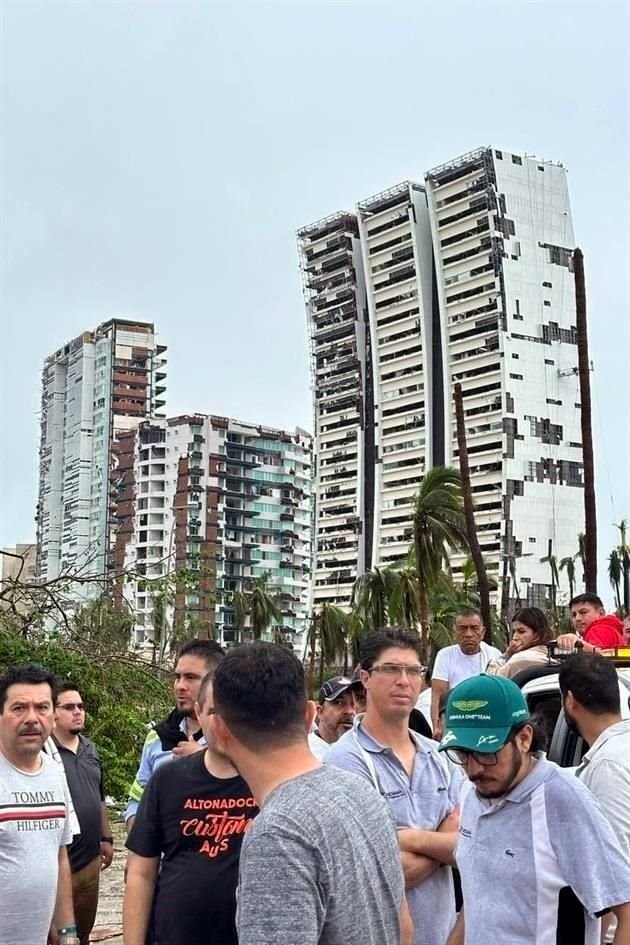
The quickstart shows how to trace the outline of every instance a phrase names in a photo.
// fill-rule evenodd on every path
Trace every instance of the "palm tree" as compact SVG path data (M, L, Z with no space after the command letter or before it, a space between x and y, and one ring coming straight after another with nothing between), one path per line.
M355 581L352 597L352 607L361 613L366 629L371 630L384 627L389 624L389 600L397 581L397 572L392 566L382 568L376 567L365 572Z
M616 607L617 611L621 613L621 591L622 569L622 561L617 549L613 549L608 558L608 576L611 584L614 590Z
M559 574L557 560L552 551L552 544L550 539L547 556L541 558L541 563L549 563L551 578L550 608L553 615L554 624L557 625L558 621L557 608L557 591L559 584Z
M568 556L561 559L559 563L559 570L561 571L566 570L569 586L570 600L575 596L575 580L576 576L575 567L575 555L573 556Z
M391 591L388 610L391 621L395 624L402 626L411 631L416 631L420 622L417 574L415 567L413 548L408 555L406 560L397 571L397 579Z
M334 664L338 661L347 659L348 632L351 616L340 608L328 603L323 603L319 612L312 614L309 638L310 652L309 685L312 685L316 652L319 646L319 685L323 682L324 666Z
M617 527L620 532L620 541L619 550L623 575L623 611L626 616L630 615L630 547L627 542L626 534L627 530L627 522L624 518Z
M246 625L249 608L249 602L246 594L241 591L234 591L232 598L232 602L234 614L234 623L235 643L241 642Z
M597 594L597 530L593 442L590 379L590 367L588 347L587 312L583 252L577 247L573 254L576 301L576 328L581 412L581 424L584 478L585 538L585 587L587 592Z
M434 467L425 474L414 503L413 520L413 537L418 597L418 609L421 627L423 659L428 657L430 628L428 598L429 590L440 572L444 563L448 563L448 549L463 549L467 547L467 538L459 471L451 467Z
M269 573L262 576L255 578L253 587L247 596L247 607L250 617L250 624L254 639L258 641L274 622L281 623L282 617L281 611L277 605L275 596L270 593L268 587Z
M455 405L458 452L461 475L461 482L467 539L478 580L481 614L487 640L491 632L490 593L486 568L477 534L474 513L474 505L471 488L462 388L459 382L454 385L454 397Z

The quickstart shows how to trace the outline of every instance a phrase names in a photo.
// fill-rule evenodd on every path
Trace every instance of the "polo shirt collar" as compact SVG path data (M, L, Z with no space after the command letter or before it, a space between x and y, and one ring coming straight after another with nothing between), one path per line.
M613 724L603 731L583 757L582 762L585 763L592 761L597 752L611 739L619 735L630 734L630 719L622 719L621 721Z
M364 713L355 717L353 724L353 732L363 748L370 752L377 754L393 754L393 749L389 746L384 745L379 742L366 730L362 724L364 717ZM413 730L409 729L409 734L415 745L416 751L428 754L432 753L433 749L429 748L424 744Z

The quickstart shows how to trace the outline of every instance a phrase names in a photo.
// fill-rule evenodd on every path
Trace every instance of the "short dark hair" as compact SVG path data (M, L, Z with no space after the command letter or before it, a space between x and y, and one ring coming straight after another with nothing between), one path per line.
M570 610L574 605L585 604L589 604L604 609L603 602L599 596L590 592L586 592L577 595L572 598L568 604Z
M481 612L477 608L470 607L459 609L455 615L453 625L459 617L467 617L474 616L479 618L482 624L483 622Z
M595 715L612 714L619 714L621 703L617 673L613 664L597 653L579 653L570 655L562 662L559 672L559 685L563 698L570 690L579 704Z
M360 665L363 670L370 670L375 662L383 651L393 647L413 650L421 661L421 641L418 635L398 626L394 626L386 628L378 629L369 634L364 640L360 649Z
M64 693L70 691L75 691L80 693L80 687L70 680L61 680L57 679L55 702L58 702L60 696Z
M519 723L511 727L507 740L504 744L514 742L519 732L523 730L526 725L532 728L532 740L527 753L534 754L540 751L545 751L547 748L548 740L540 718L535 715L524 722Z
M537 642L531 646L547 644L552 638L553 632L546 615L542 610L536 607L530 607L519 610L512 618L512 624L516 621L522 623L537 634Z
M305 715L307 699L306 686L303 666L294 654L284 647L273 643L255 642L232 649L218 665L214 677L214 698L216 711L237 739L248 749L260 753L272 746L283 747L306 740Z
M21 684L32 685L46 684L50 686L52 701L54 706L57 693L57 681L55 676L39 664L32 663L19 667L11 667L0 679L0 713L3 712L6 701L8 689L12 686Z
M220 660L224 657L225 653L224 649L215 640L193 639L182 644L177 652L176 662L182 657L188 655L202 659L206 664L208 670L214 669Z
M207 696L208 688L213 682L216 670L216 667L224 657L220 655L217 659L216 666L211 669L203 678L201 682L197 698L197 701L200 707L203 707Z

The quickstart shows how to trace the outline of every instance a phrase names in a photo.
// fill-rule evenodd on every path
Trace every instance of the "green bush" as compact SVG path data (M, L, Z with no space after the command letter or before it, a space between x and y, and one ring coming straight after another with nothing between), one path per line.
M149 721L162 718L172 702L169 690L150 667L138 659L125 655L92 659L74 649L69 649L56 639L34 642L0 630L0 675L10 667L33 662L41 664L62 679L69 679L76 683L86 705L86 734L96 743L103 762L106 794L120 801L125 799L136 772Z

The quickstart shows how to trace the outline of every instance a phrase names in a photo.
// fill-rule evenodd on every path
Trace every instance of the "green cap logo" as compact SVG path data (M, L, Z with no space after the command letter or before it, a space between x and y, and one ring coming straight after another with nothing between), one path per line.
M466 701L458 701L451 703L454 707L463 712L473 712L480 708L484 707L488 705L488 701L476 700L468 700Z

